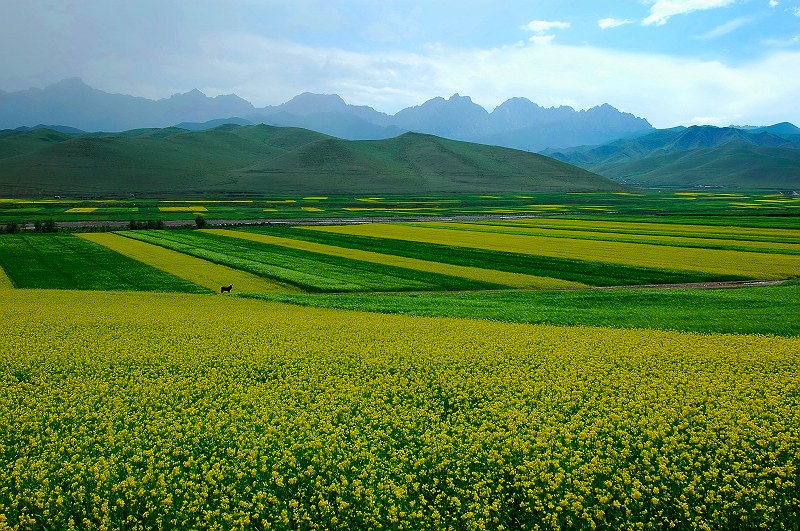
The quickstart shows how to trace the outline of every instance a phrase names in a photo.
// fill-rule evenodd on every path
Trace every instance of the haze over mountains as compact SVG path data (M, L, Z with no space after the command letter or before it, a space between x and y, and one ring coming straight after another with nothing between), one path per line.
M212 121L211 126L219 125L219 118L244 125L262 123L272 125L301 127L351 140L391 138L408 131L432 134L452 139L503 146L530 151L606 142L633 133L652 130L652 126L644 119L622 112L607 104L581 111L569 107L543 108L525 98L512 98L489 112L466 96L454 95L447 99L438 97L417 106L404 109L392 116L365 106L348 105L340 96L304 93L281 105L258 108L236 95L224 95L211 98L196 90L158 100L104 92L90 87L77 78L71 78L42 89L30 89L14 93L0 92L0 130L43 124L71 127L86 131L103 131L116 132L138 128L180 126L190 129L207 129L205 122Z

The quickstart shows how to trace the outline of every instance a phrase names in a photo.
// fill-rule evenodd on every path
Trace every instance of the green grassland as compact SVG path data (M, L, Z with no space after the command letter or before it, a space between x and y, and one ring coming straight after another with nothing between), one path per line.
M176 129L130 131L116 135L84 135L50 143L14 142L14 134L0 140L0 175L0 195L16 196L63 195L126 196L130 194L161 198L211 194L216 196L300 193L351 194L370 189L370 193L467 193L525 191L621 191L622 186L608 179L548 157L517 150L447 140L427 135L408 133L393 139L377 141L346 141L303 129L274 127L264 125L246 126L227 125L206 131L189 132ZM3 143L14 144L4 150ZM42 136L51 132L38 130Z
M258 295L261 299L307 306L396 314L424 316L441 316L523 323L569 326L589 326L673 330L708 333L745 334L771 334L783 336L800 336L800 284L793 282L786 285L729 289L635 289L545 291L512 291L485 293L346 294Z
M182 292L193 293L209 293L206 289L153 268L70 234L0 235L0 266L16 288L87 290L117 290Z

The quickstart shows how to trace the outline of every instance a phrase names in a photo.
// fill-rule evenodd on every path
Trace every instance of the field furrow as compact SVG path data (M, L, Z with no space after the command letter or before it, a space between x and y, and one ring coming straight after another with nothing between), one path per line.
M237 238L312 252L360 261L393 266L469 279L478 281L491 282L511 287L524 288L543 288L550 289L587 287L585 284L546 277L541 277L510 272L455 265L374 252L317 243L256 233L218 229L210 229L205 232L233 238Z
M694 248L682 248L634 243L569 239L527 235L492 233L479 233L418 224L414 226L395 224L368 224L351 226L307 227L310 230L449 245L503 252L509 252L638 266L677 270L696 271L733 275L758 279L771 279L800 277L800 256L791 255L756 253L726 250Z
M234 285L236 291L270 293L292 291L297 291L295 288L267 280L245 272L216 264L154 245L111 233L86 233L79 236L84 239L101 245L118 253L218 293L221 286Z

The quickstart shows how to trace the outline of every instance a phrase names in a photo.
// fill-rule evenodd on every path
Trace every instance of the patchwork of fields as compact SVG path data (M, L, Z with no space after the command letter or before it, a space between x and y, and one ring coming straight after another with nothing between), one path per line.
M742 218L735 228L712 217L709 224L572 219L485 220L473 223L419 223L192 230L130 230L102 233L0 234L0 529L233 529L598 529L794 529L800 518L800 323L800 230L788 220ZM631 289L623 286L759 281L793 279L780 285L730 289ZM233 296L219 295L221 286L233 284Z

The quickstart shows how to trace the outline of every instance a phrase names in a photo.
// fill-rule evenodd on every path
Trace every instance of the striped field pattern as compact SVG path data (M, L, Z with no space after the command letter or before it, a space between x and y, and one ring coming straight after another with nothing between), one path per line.
M517 288L538 288L551 289L588 287L584 284L558 279L464 266L453 265L436 262L353 249L269 235L219 229L204 229L205 232L233 238L237 238L312 252L378 264L383 264L481 281L491 282Z
M603 241L569 238L557 238L537 235L507 234L498 231L480 232L470 230L472 225L419 223L412 225L390 224L379 224L321 227L306 227L310 230L457 246L501 252L509 252L638 266L677 270L696 271L734 275L756 279L780 279L800 276L800 255L772 254L767 253L671 246L613 241Z
M233 285L237 292L252 292L269 293L299 291L296 289L258 276L150 244L111 233L86 233L79 236L85 239L97 243L119 253L211 290L218 293L221 286Z
M14 287L11 281L2 268L0 266L0 290L11 289Z

